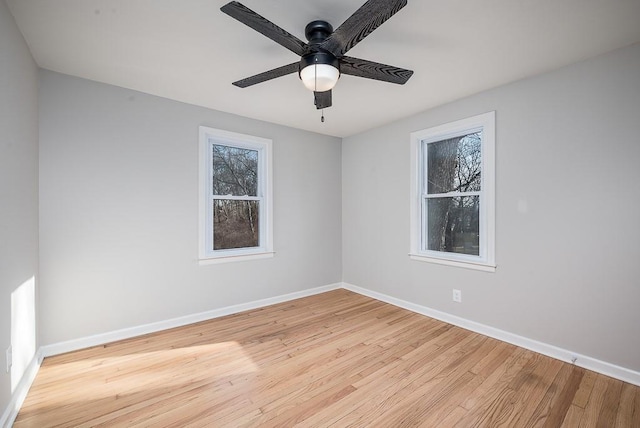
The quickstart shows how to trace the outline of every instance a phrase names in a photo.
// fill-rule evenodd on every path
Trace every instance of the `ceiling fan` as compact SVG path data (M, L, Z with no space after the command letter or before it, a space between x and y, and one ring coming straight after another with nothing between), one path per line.
M283 66L234 82L233 85L243 88L293 73L298 73L305 86L314 93L314 101L317 109L329 108L332 104L332 91L341 73L349 75L399 84L406 83L414 71L356 58L344 54L407 4L407 0L369 0L334 31L332 26L328 22L320 20L313 21L306 25L305 33L308 43L304 42L235 0L221 7L221 11L250 27L301 57L299 61Z

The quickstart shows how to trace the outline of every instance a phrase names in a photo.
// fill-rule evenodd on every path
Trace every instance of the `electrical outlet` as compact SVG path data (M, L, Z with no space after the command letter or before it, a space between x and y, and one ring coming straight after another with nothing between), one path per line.
M456 302L461 303L462 299L462 295L461 290L453 289L453 301Z
M6 351L6 372L9 373L12 365L12 348L13 347L9 346Z

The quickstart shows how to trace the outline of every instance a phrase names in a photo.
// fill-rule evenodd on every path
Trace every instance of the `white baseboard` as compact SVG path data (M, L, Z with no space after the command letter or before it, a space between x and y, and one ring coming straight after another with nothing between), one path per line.
M43 357L51 356L117 341L195 323L250 310L314 295L341 288L342 283L337 283L292 293L212 310L139 326L128 328L44 346L41 347Z
M443 312L360 287L344 282L341 286L346 289L411 311L487 336L560 360L571 363L589 370L636 385L640 387L640 372L635 371L551 345L498 329Z
M32 384L39 370L43 357L40 350L38 350L27 367L20 381L13 392L10 400L4 412L0 418L0 427L6 428L10 428L13 424Z

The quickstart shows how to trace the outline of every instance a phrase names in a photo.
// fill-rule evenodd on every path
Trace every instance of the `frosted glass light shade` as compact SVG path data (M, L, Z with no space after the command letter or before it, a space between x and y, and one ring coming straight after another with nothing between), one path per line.
M324 92L333 89L337 82L340 74L338 69L332 65L324 64L313 64L303 68L300 72L300 77L305 87L311 91L320 92Z

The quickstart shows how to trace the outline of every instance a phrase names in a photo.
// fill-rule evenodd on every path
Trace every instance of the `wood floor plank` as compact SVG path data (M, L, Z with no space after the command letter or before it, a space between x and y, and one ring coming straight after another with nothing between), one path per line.
M493 402L497 396L512 380L532 355L530 351L515 347L510 347L509 352L503 356L503 360L499 367L488 376L463 402L461 406L470 412L464 417L468 420L472 420L475 415L480 415L489 403Z
M552 428L561 426L577 392L580 384L584 376L585 370L579 367L563 365L562 370L569 370L570 374L566 380L562 377L556 381L554 379L555 388L549 391L551 401L549 411L544 422L543 427L548 428ZM556 390L560 393L555 394Z
M565 416L563 422L562 420L561 428L573 428L580 427L582 420L584 412L584 408L581 407L574 404L572 404L569 408Z
M453 409L474 386L473 381L476 376L468 370L475 365L479 356L486 355L496 344L491 340L484 340L476 344L469 343L464 350L459 351L448 366L423 385L418 385L402 402L380 415L379 419L384 426L398 426L402 424L416 425L430 417L437 416L437 422Z
M584 376L574 399L573 404L580 407L584 409L586 407L593 389L595 381L597 377L597 373L589 371L587 371Z
M619 406L619 410L616 415L616 420L614 425L616 428L633 427L640 427L640 393L637 388L629 384L625 383L622 388Z
M515 398L516 392L512 389L505 387L503 388L497 388L492 396L492 400L486 402L483 407L476 407L475 411L471 411L463 418L456 423L453 427L460 428L483 427L508 427L507 422L510 413L505 411L505 408L515 408Z
M448 380L452 382L456 380L456 376L449 377L454 370L453 365L457 366L466 354L461 351L471 352L481 346L483 342L473 335L469 335L467 341L463 341L457 346L450 348L448 352L434 359L432 363L425 364L424 370L416 370L412 373L400 371L378 378L376 382L370 382L360 387L358 393L354 394L354 398L359 398L363 404L350 411L344 418L340 419L340 425L349 426L364 426L369 418L373 418L382 426L395 426L393 421L400 417L404 417L408 421L411 417L414 421L425 411L419 403L423 403L429 392ZM406 414L406 407L410 402L412 415ZM463 376L467 370L459 370L458 375Z
M345 290L334 291L61 355L45 359L13 426L17 427L280 427L409 426L438 427L589 426L640 427L640 388Z
M580 425L581 426L592 426L596 427L604 404L608 381L607 377L597 374L595 380L592 391L587 402Z
M464 417L468 412L468 410L462 407L458 406L449 413L449 414L439 421L438 421L436 426L448 427L452 427L458 424ZM430 428L434 427L433 421L428 419L421 422L419 426L421 428Z
M610 427L614 425L617 418L618 408L620 401L622 389L622 383L611 378L607 378L607 386L601 410L597 421L596 426L601 427Z
M467 372L473 376L465 382L467 383L454 387L447 396L444 389L438 391L438 393L433 395L432 402L427 416L423 418L419 425L423 426L432 426L445 425L445 422L452 426L464 417L468 412L462 405L467 399L479 390L480 386L484 384L493 374L497 372L501 364L504 364L507 353L513 353L514 347L503 343L500 343L490 352L486 355L493 357L489 360L485 357ZM453 413L459 413L456 417L449 417ZM459 380L466 381L461 376ZM464 413L459 410L464 408Z

